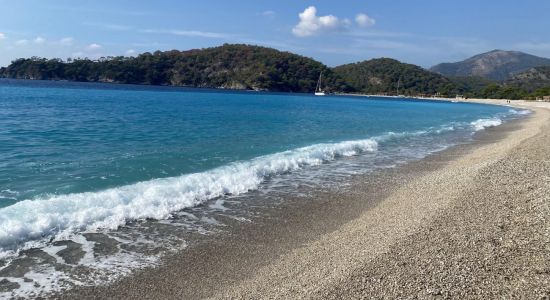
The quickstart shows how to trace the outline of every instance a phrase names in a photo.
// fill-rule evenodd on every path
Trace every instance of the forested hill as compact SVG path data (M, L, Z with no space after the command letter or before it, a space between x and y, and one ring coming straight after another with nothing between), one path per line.
M520 73L516 74L506 81L506 84L514 86L522 87L528 91L532 91L541 88L550 86L550 66L542 66L540 67L536 67Z
M396 93L399 84L399 94L430 94L441 93L445 94L449 93L456 88L451 81L443 76L426 70L418 66L410 64L402 63L396 60L387 58L380 58L366 61L339 66L333 69L335 73L345 80L355 91L368 94L381 93Z
M65 61L58 59L31 58L14 60L7 68L0 68L0 77L24 79L59 80L178 86L294 92L313 92L320 74L323 73L323 87L325 91L346 93L385 94L395 95L399 84L399 94L410 95L431 95L435 94L452 97L459 94L469 97L483 97L517 99L522 98L532 98L545 95L550 87L550 74L547 68L538 67L516 75L508 81L497 82L486 78L470 76L457 77L453 76L446 77L414 65L387 58L374 59L330 68L316 60L295 54L264 47L236 44L227 44L217 47L184 51L176 50L141 54L136 57L111 57L94 60L84 58Z
M295 92L313 92L320 73L323 74L323 89L329 92L355 92L396 94L398 81L402 87L400 94L450 94L454 91L451 81L440 75L410 64L406 64L390 59L375 59L359 63L330 68L315 60L288 52L258 46L226 44L218 47L184 51L175 50L163 52L145 53L135 57L110 57L97 60L79 59L64 61L57 59L34 58L16 60L1 72L0 76L11 78L49 80L61 80L179 86Z
M96 60L76 59L65 62L58 59L33 58L16 60L1 72L3 77L24 79L61 80L79 81L181 86L216 88L243 89L295 92L312 92L315 88L319 74L323 72L326 89L332 91L350 91L345 83L334 75L331 69L319 62L302 56L269 48L255 46L226 44L222 46L197 50L181 51L174 50L163 52L145 53L135 57L112 57Z

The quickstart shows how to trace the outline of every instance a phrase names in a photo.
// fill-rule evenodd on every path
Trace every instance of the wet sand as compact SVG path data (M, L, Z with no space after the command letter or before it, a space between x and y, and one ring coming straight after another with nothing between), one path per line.
M140 271L109 286L81 287L60 296L66 298L188 299L207 298L263 299L324 298L342 299L357 298L429 298L448 297L463 298L542 297L550 295L550 224L547 219L550 214L550 113L547 109L532 107L537 112L527 119L486 130L478 136L476 143L454 147L417 162L355 178L352 186L341 192L336 191L319 193L313 200L289 199L281 205L264 209L262 222L230 224L228 232L212 242L196 245L166 259L161 266Z

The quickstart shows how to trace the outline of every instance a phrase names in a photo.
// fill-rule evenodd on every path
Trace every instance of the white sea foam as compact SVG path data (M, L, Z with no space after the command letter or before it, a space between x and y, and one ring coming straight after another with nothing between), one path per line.
M511 115L527 115L531 113L532 111L525 109L517 110L519 109L510 109L509 112Z
M9 189L3 189L5 190L0 190L0 199L16 200L16 196L20 195L19 194L17 191L13 191Z
M479 131L484 129L486 128L498 126L502 124L502 120L498 118L491 118L489 119L479 119L470 123L470 124L474 129L475 131Z
M338 157L351 156L366 152L376 151L378 144L374 139L347 141L346 142L314 145L260 157L247 161L234 163L205 172L147 181L101 191L62 195L54 195L37 199L20 201L10 206L0 209L0 249L7 255L23 245L49 236L61 239L69 238L73 233L86 230L115 229L131 220L150 218L163 219L170 217L172 213L188 207L193 207L207 200L227 194L240 194L254 189L268 177L333 160Z
M67 239L72 237L74 233L102 229L115 229L129 221L150 218L160 220L170 218L172 214L185 208L196 206L208 200L227 194L240 194L257 188L266 178L334 160L339 157L352 156L365 152L377 151L378 144L391 140L428 134L440 134L444 132L458 130L462 125L452 123L440 127L410 132L389 132L383 135L369 139L331 143L319 144L259 157L248 161L237 162L205 172L152 180L95 192L46 196L36 199L25 200L0 209L0 257L12 254L21 249L39 246L44 238ZM497 117L472 121L468 127L476 131L502 124L502 120ZM527 110L514 110L515 114L528 114ZM5 190L4 193L13 191Z
M185 223L173 224L166 219L173 215L187 215L191 220L199 218L180 209L198 205L210 199L227 194L240 194L257 188L266 179L276 175L331 161L339 157L352 156L365 152L375 152L379 145L398 140L458 130L476 131L486 127L499 125L493 119L479 119L474 122L458 122L411 132L391 132L369 139L327 144L319 144L260 157L247 161L234 163L205 172L143 182L96 192L44 197L20 202L0 210L0 249L9 261L18 250L39 247L59 264L66 264L62 256L57 253L67 246L55 246L48 242L52 239L69 239L80 245L85 254L77 265L94 270L83 279L77 274L58 272L49 267L37 266L25 274L25 278L33 280L33 286L21 278L8 277L9 281L18 283L21 287L9 293L0 293L0 298L15 294L24 297L33 297L77 285L101 284L128 274L134 269L157 264L162 254L147 255L141 252L119 251L115 254L106 256L94 254L95 241L89 241L81 234L73 234L82 231L101 229L115 229L131 220L149 218L160 219L163 224L188 227ZM124 245L155 244L160 240L154 238L150 240L139 236L109 235L109 237ZM220 198L208 207L222 213L228 209L223 205L228 199ZM178 238L176 243L167 242L164 250L171 251L183 248L187 245ZM211 216L202 216L199 221L219 226L224 225ZM408 157L423 158L427 152L415 148L414 155ZM391 167L408 161L402 157L383 167ZM241 222L250 222L250 219L224 214ZM445 149L447 144L427 153ZM163 234L162 239L171 239ZM1 191L8 194L13 191Z

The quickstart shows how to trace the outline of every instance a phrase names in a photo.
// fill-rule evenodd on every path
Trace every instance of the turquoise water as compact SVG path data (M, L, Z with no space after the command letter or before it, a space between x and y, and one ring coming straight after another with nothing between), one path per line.
M269 179L299 171L303 174L312 166L327 165L342 166L339 161L364 158L375 153L387 163L398 159L420 157L454 144L467 141L475 132L518 116L524 113L507 107L431 101L334 96L318 97L300 94L279 94L94 84L0 80L0 221L0 249L13 251L27 242L61 234L65 235L86 230L114 229L130 220L147 218L166 219L174 212L226 194L240 194L257 188ZM372 159L370 167L375 167L376 161ZM404 144L409 154L403 155Z

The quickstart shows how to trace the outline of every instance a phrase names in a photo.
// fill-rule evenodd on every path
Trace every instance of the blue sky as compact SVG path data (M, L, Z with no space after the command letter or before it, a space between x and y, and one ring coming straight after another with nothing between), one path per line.
M0 66L5 66L14 58L35 56L68 58L73 57L86 57L95 58L112 55L133 55L147 51L177 49L182 50L214 46L226 43L244 43L262 45L293 52L317 59L331 66L378 57L390 57L427 67L440 62L461 60L475 54L495 49L518 50L550 58L550 17L550 1L542 0L437 0L368 0L333 0L315 1L289 0L265 1L261 0L141 1L113 0L78 1L56 0L0 0Z

